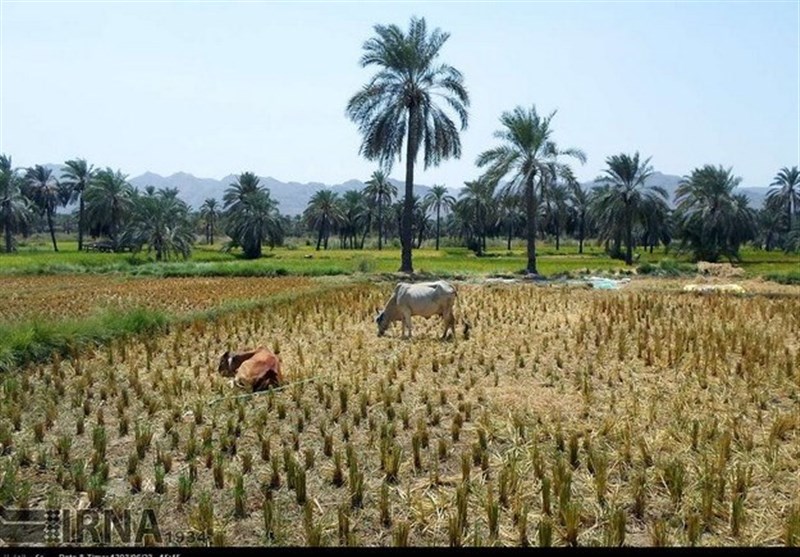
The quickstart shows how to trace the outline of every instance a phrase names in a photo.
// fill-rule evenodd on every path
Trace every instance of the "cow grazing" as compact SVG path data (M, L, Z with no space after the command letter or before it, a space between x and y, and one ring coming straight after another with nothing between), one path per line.
M455 338L455 326L454 305L457 298L457 291L450 283L442 281L420 283L398 283L393 292L383 311L379 311L376 320L378 328L378 336L382 336L394 321L402 321L403 329L402 334L403 338L411 337L411 316L422 316L426 318L439 314L443 319L445 328L441 338L445 339L449 330ZM464 330L465 338L468 334L469 326L465 321Z
M281 370L281 363L279 357L266 348L260 347L253 350L244 351L233 353L227 351L221 356L218 369L221 374L227 376L234 376L233 382L238 386L244 388L250 387L253 392L264 390L270 387L277 387L283 384L283 376Z

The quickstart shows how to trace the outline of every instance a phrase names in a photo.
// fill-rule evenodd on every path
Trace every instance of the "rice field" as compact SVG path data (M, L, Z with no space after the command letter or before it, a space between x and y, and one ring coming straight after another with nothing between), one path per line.
M356 283L278 302L269 307L188 322L160 336L120 338L105 346L3 376L0 394L1 504L20 507L154 509L162 538L143 541L160 545L395 546L763 546L800 544L800 290L788 286L777 296L694 295L637 281L617 292L496 282L460 283L457 312L471 320L470 337L440 342L440 320L415 318L413 340L399 339L399 324L379 339L372 318L392 290L391 282ZM285 388L245 397L214 371L222 351L262 344L280 353L288 381ZM200 303L180 299L187 283L160 281L152 296L180 309ZM280 279L228 279L245 288L281 288ZM200 285L194 299L205 299Z
M79 275L38 275L19 277L9 276L0 278L0 287L5 293L0 315L0 322L34 318L79 318L106 310L125 310L136 307L159 310L178 315L212 309L232 300L248 300L262 298L282 292L299 292L309 288L314 284L311 279L303 277L284 277L268 279L261 277L213 277L165 278L157 280L127 276Z

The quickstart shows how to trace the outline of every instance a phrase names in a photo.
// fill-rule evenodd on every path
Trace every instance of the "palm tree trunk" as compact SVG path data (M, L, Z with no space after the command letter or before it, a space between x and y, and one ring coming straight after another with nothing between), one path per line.
M579 227L579 254L583 254L583 250L584 234L585 233L584 228L584 221L582 217Z
M320 227L319 231L318 240L316 247L316 251L319 251L322 243L322 241L324 230L324 220L320 223Z
M556 250L557 252L560 248L560 223L557 217L556 222Z
M362 236L360 245L360 249L364 249L365 240L366 236L367 235L371 225L371 217L368 216L368 220L366 225L364 229L364 232Z
M382 250L382 234L383 230L382 207L382 195L379 194L378 199L378 247L379 251Z
M417 149L416 140L416 116L418 108L413 103L409 110L406 164L405 196L401 224L401 229L400 233L401 241L401 265L399 271L407 273L413 273L412 256L412 231L413 209L414 161Z
M625 261L627 265L632 265L632 218L631 209L632 208L628 207L626 213L625 219L626 233L626 250Z
M78 251L83 251L83 241L84 221L84 217L85 201L84 203L83 193L81 193L79 204L79 211L78 234Z
M436 246L435 248L437 252L439 249L440 227L440 206L437 202L437 206L436 229Z
M513 226L509 224L508 228L507 243L507 251L511 251L512 236L513 230Z
M58 249L55 236L54 227L52 216L52 211L48 209L46 212L48 225L54 250L56 252L58 252Z
M11 253L13 245L12 238L11 230L10 209L9 207L4 207L4 223L5 245L5 253Z
M527 180L525 191L525 196L527 216L527 228L526 232L527 246L527 263L526 272L533 274L538 274L537 270L535 245L536 227L536 206L534 184L534 176L530 175Z

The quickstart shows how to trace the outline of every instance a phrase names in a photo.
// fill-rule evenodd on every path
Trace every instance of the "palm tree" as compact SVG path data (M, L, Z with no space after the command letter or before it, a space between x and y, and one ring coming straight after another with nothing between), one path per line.
M11 157L4 155L0 155L0 217L3 227L5 242L5 252L9 253L14 250L13 233L24 230L30 220L31 214L30 204L23 191L23 181L12 166Z
M505 229L507 242L507 251L511 251L513 236L518 229L524 226L525 222L525 216L520 207L521 201L520 196L511 191L501 190L496 200L496 204L498 213L497 224Z
M588 193L580 184L577 180L567 183L570 190L570 201L576 222L579 245L578 253L583 255L583 246L586 235L586 228L589 223L590 211L590 198Z
M316 249L318 252L324 239L324 249L328 249L328 239L332 228L342 220L341 208L337 202L338 195L330 190L322 189L315 193L310 200L304 214L304 218L309 226L313 229L318 230L318 240Z
M615 258L620 258L623 232L624 225L618 217L624 209L619 198L613 195L612 186L608 184L598 184L589 192L589 214L591 219L597 226L598 240L605 240L605 251ZM608 246L613 240L613 247Z
M423 200L426 208L434 210L436 214L436 238L435 249L439 251L440 229L440 222L441 210L444 209L447 211L452 209L456 201L454 197L450 195L448 189L443 185L434 185Z
M77 201L79 205L78 228L78 250L82 252L83 246L83 234L86 228L85 220L85 206L84 193L91 183L96 173L93 165L89 165L86 160L78 158L66 161L65 166L62 172L61 183L66 187L69 194L69 198L68 202L73 202Z
M546 187L543 190L543 197L545 204L546 212L546 216L550 222L550 228L555 234L557 252L560 248L560 239L563 228L568 218L570 193L567 185L556 181L555 179L545 180Z
M271 198L269 190L259 186L259 179L253 172L244 172L237 177L237 181L229 185L224 195L224 206L227 212L226 234L232 239L226 246L226 251L241 245L245 258L254 259L261 257L263 241L269 242L271 248L282 241L283 230L277 201Z
M260 180L253 172L242 172L237 178L236 182L230 184L223 197L224 207L226 211L234 212L238 211L240 205L248 194L263 191L259 184Z
M61 203L61 189L57 180L52 174L52 170L41 165L37 165L27 170L25 179L30 190L32 199L34 203L39 209L40 213L46 216L48 227L55 253L59 251L56 240L53 219L56 209Z
M771 251L774 246L774 238L785 225L785 219L786 215L782 206L782 199L778 196L772 196L766 198L763 209L758 212L759 229L763 238L763 244L765 251Z
M425 19L412 17L407 35L396 25L376 25L374 29L377 35L363 43L362 67L376 65L379 69L370 82L349 100L346 111L350 119L358 125L364 139L359 152L369 160L379 160L385 168L390 169L395 157L401 157L404 140L406 149L405 197L401 227L401 239L402 251L400 272L413 273L412 256L412 230L414 183L414 167L420 147L424 154L424 168L437 165L450 157L459 158L462 152L458 128L442 107L448 107L456 114L462 132L467 128L469 99L461 73L453 67L437 61L441 48L450 36L436 28L429 35ZM437 97L443 100L438 104L434 102Z
M129 215L132 208L134 190L127 180L127 175L107 167L98 171L84 194L86 199L86 219L89 231L94 237L104 233L109 236L116 249L120 246L119 235L123 227L125 220Z
M350 249L356 248L356 239L359 231L366 220L367 214L365 211L366 202L363 193L356 190L347 190L339 200L340 207L341 221L340 229L341 243L343 248L347 247L348 240Z
M794 219L800 209L800 171L796 165L790 169L785 167L779 171L771 185L773 189L768 190L767 197L780 199L780 204L783 206L787 216L787 222L788 230L794 229Z
M683 179L676 190L677 218L684 246L690 246L696 259L714 262L722 255L730 259L737 258L739 245L755 235L755 213L748 205L747 199L743 194L735 195L733 191L741 181L741 178L734 176L731 169L725 169L721 166L706 165L703 167L694 169L691 174Z
M494 208L494 194L496 183L484 180L467 181L464 188L458 193L461 198L462 212L467 219L473 222L473 230L477 240L477 254L481 256L486 250L486 240L488 225L493 221L492 216Z
M665 202L667 198L667 192L663 188L656 186L647 186L646 181L652 174L653 170L649 163L651 158L641 161L637 151L633 156L626 154L614 155L607 158L606 163L605 175L595 181L610 186L605 192L605 197L601 198L601 202L610 213L606 215L609 219L618 220L621 224L626 246L625 263L630 266L633 262L633 227L636 220L641 220L646 202L655 202L656 196L660 196Z
M376 170L365 184L364 193L377 207L378 229L378 249L382 251L383 223L383 208L391 205L393 198L397 196L397 189L388 179L387 175L382 170Z
M424 239L430 224L430 220L428 217L428 210L424 203L416 194L413 199L413 217L412 228L413 234L417 236L416 248L419 249Z
M215 227L219 217L220 211L217 199L213 198L206 198L200 209L200 215L205 221L205 232L207 245L213 245L214 241Z
M139 195L135 192L132 198L132 216L122 235L122 243L129 245L135 250L140 250L145 243L148 247L148 252L156 251L156 261L168 260L172 255L178 255L185 259L189 257L194 239L194 233L188 206L168 189L163 189L154 194Z
M552 138L551 120L556 115L555 111L543 118L538 115L534 105L528 110L518 107L512 112L504 112L500 119L503 129L493 134L503 142L500 146L481 153L476 162L479 167L489 166L484 176L488 180L497 183L508 174L513 174L512 182L506 187L513 191L520 192L524 198L526 213L527 262L526 271L533 274L537 274L535 243L535 236L537 228L537 208L536 182L541 187L544 179L564 168L564 164L557 161L560 156L571 156L583 163L587 160L583 152L576 148L560 149Z

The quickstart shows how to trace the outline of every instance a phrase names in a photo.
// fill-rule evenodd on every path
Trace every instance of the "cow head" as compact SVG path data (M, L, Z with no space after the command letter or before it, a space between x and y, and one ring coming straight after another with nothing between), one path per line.
M231 374L232 357L229 350L221 356L218 367L218 372L224 375Z
M376 310L376 314L375 321L377 325L378 329L378 336L382 337L388 328L389 326L389 321L384 311Z

